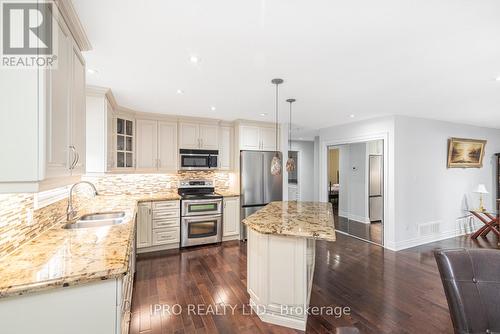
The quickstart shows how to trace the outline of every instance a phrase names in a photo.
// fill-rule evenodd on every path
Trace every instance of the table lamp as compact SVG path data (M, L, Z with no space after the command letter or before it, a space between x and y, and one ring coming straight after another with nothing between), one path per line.
M479 193L480 195L480 206L478 210L478 211L483 212L487 211L486 210L484 206L483 198L483 194L487 194L489 193L486 188L484 184L479 184L474 190L473 192L475 193Z

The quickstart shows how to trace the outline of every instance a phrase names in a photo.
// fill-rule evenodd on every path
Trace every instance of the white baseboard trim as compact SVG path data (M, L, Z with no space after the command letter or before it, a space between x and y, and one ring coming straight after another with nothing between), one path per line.
M294 318L288 317L267 311L260 307L258 307L256 303L250 298L249 304L252 309L258 316L263 322L265 322L290 328L302 331L306 331L307 316L303 319Z
M446 231L436 235L432 235L423 237L419 237L402 241L397 242L385 245L385 247L389 249L394 251L398 251L418 246L438 241L463 235L470 233L461 228L457 228L457 229ZM478 223L473 223L473 230L479 229L484 224Z
M362 223L369 224L370 222L370 221L369 217L364 217L356 215L351 214L347 212L341 211L339 211L339 217L345 218L347 219L356 221Z

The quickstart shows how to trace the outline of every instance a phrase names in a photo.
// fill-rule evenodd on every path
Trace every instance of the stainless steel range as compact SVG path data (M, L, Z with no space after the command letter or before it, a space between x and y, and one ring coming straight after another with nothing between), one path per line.
M179 182L178 192L181 197L181 247L213 243L217 243L222 241L222 207L223 203L222 196L215 193L213 181L207 180L192 180Z

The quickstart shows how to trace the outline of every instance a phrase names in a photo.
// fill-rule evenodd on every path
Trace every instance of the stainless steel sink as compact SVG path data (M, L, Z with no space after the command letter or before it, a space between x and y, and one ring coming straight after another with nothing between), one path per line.
M76 229L87 228L108 226L117 225L121 224L125 222L125 212L102 212L100 213L96 213L88 214L83 216L75 222L69 222L62 227L65 229Z
M98 212L100 213L95 213L83 215L79 220L82 221L106 220L113 219L122 218L125 216L125 212Z

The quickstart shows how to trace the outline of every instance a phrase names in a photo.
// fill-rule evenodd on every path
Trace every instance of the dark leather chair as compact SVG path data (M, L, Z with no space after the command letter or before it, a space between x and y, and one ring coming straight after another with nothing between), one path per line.
M470 249L454 249L450 250L439 250L434 253L444 288L455 333L500 333L500 250Z

